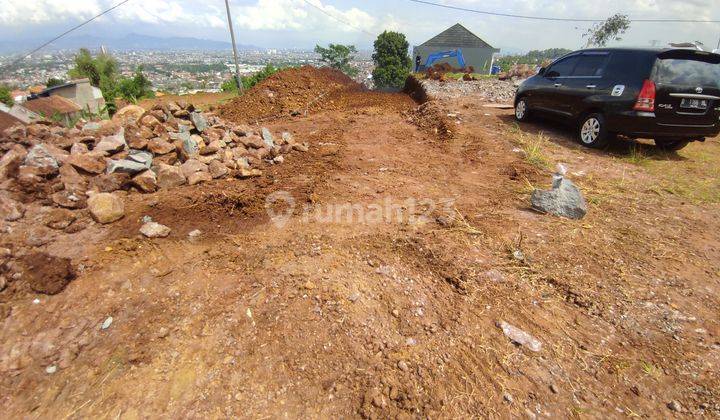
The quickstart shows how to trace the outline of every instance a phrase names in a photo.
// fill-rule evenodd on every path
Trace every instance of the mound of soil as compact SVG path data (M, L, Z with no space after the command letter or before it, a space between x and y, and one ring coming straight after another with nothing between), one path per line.
M253 122L268 118L293 114L301 114L327 108L333 106L327 98L341 92L359 92L365 90L363 86L357 83L340 71L329 68L316 68L309 65L297 68L292 68L277 73L253 87L243 95L229 102L220 108L219 115L227 119L238 122Z
M409 121L421 129L435 135L440 140L448 140L454 137L453 125L452 121L448 118L448 112L441 107L436 101L428 101L419 106L419 107L409 114Z
M76 275L69 258L62 258L49 255L45 253L33 253L23 257L23 262L26 269L24 276L27 280L31 288L36 292L53 295L61 292Z

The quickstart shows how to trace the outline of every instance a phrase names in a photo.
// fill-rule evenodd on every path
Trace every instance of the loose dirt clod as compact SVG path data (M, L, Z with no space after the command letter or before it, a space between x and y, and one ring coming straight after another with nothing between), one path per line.
M41 293L52 295L59 293L77 276L69 258L63 258L57 257L44 253L33 253L26 256L22 259L25 269L23 273L23 277L34 291Z

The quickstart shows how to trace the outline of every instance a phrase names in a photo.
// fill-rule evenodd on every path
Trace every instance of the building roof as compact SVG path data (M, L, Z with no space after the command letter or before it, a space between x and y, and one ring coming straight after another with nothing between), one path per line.
M90 82L88 78L83 78L85 79L80 79L72 80L63 84L47 88L38 94L44 96L50 94L55 90L68 87L75 86L79 84L89 84Z
M18 119L6 112L0 109L0 132L17 124L22 124L22 121Z
M493 48L493 47L459 23L457 23L424 43L420 46L444 47L467 48Z
M2 110L8 113L12 116L18 119L25 124L28 124L32 122L38 121L43 119L41 116L35 113L20 105L15 104L8 110Z
M60 96L54 95L52 96L39 98L30 100L24 103L24 107L40 115L47 117L51 117L55 114L59 114L63 115L81 111L81 107L72 101Z

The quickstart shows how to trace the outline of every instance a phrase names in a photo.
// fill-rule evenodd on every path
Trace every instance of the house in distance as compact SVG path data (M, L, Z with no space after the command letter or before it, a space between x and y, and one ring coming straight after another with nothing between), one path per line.
M493 54L500 53L499 49L493 47L459 23L458 23L418 46L413 46L413 65L415 71L423 71L429 57L435 53L452 52L456 54L433 61L430 65L447 63L456 69L462 67L457 56L461 51L467 69L471 65L476 73L489 73L493 62Z

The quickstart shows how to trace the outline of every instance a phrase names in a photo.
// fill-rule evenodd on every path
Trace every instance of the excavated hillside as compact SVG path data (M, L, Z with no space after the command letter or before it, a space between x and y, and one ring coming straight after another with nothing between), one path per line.
M229 120L241 123L256 123L281 118L303 116L320 111L343 110L354 107L370 107L374 106L404 111L413 102L405 95L391 94L369 91L338 70L325 67L319 69L309 65L297 68L291 68L277 73L256 85L243 95L228 102L220 107L219 115Z
M563 127L539 123L515 124L511 110L485 106L482 94L443 98L419 107L408 95L364 91L337 72L307 68L283 71L223 106L217 116L182 103L151 107L140 121L140 131L169 137L164 142L134 138L173 181L188 173L188 182L158 182L158 189L141 190L138 182L97 183L108 174L71 173L90 200L101 186L125 205L115 221L99 224L86 208L60 208L78 202L65 195L53 160L96 150L104 137L56 127L2 141L0 193L0 219L0 416L4 418L450 418L643 417L720 416L720 238L719 141L714 138L672 154L659 153L643 143L622 143L599 152L580 147ZM567 164L567 175L584 193L589 213L580 221L533 212L529 205L532 188L548 188L556 163ZM40 198L22 195L15 174L23 174L49 188ZM52 153L26 161L17 154L52 139ZM151 220L171 229L153 238L139 232ZM200 145L197 160L222 172L216 179L190 159ZM137 159L138 154L112 149L118 160ZM38 158L47 172L26 167ZM96 156L87 169L107 163Z

